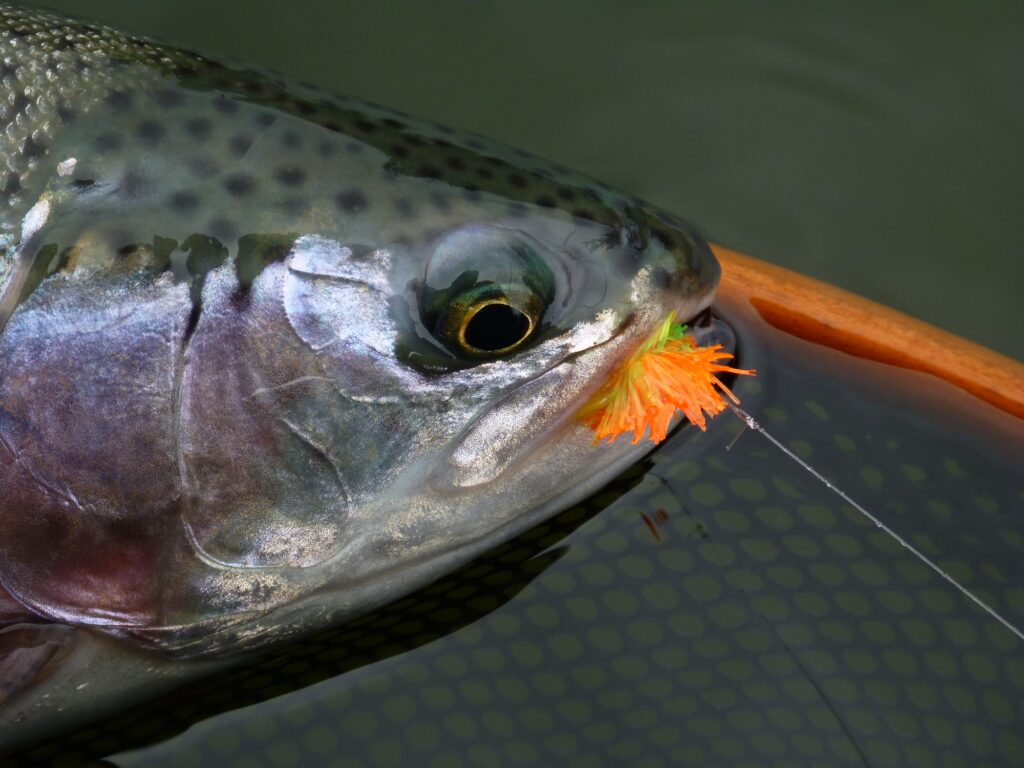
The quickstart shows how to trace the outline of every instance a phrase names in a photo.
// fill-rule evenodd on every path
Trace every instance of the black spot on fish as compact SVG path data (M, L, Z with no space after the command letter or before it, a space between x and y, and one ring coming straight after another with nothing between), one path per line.
M359 119L353 124L358 131L369 134L374 134L377 130L377 126L373 123L365 119Z
M413 218L415 215L415 208L412 202L407 198L398 198L393 203L395 211L403 218Z
M276 117L269 111L261 111L256 114L255 118L255 122L262 127L268 127L276 121Z
M409 153L409 149L401 144L395 143L389 149L390 153L393 157L402 158L408 157Z
M673 243L674 239L667 230L656 228L651 231L651 234L655 237L666 247L670 247Z
M573 201L576 197L576 192L572 188L563 186L558 188L557 195L562 201Z
M288 149L296 149L300 147L302 143L301 137L294 131L288 130L282 135L281 142L282 146Z
M418 175L425 178L436 179L442 178L442 173L440 169L432 165L422 165L418 171Z
M248 291L254 282L267 266L275 262L283 261L291 250L297 237L293 232L288 234L247 234L238 239L238 254L235 261L236 276L240 287L243 291Z
M339 193L336 198L336 203L341 210L351 213L358 213L364 211L368 205L367 197L359 190L354 188Z
M317 148L317 152L320 156L327 157L332 155L336 152L337 148L336 144L332 141L322 141Z
M305 181L306 175L305 171L301 168L295 167L284 167L278 169L275 174L276 180L284 186L293 187L299 186Z
M9 172L6 179L3 189L3 193L8 196L12 196L16 194L21 190L22 186L18 175L13 172Z
M204 118L191 118L185 122L185 129L190 135L198 139L206 139L211 135L212 129L210 122Z
M107 96L106 103L116 110L120 111L124 111L132 107L134 99L131 94L123 90L113 90Z
M152 95L158 105L164 108L176 108L180 106L184 103L184 97L179 91L168 88L160 88Z
M659 289L667 289L671 286L672 278L671 274L662 266L658 266L652 271L651 276L652 281Z
M40 141L30 136L25 139L22 151L25 156L29 158L39 158L46 154L46 145Z
M244 134L238 134L229 139L229 145L232 151L235 155L240 157L246 154L254 142L254 137Z
M235 173L226 177L223 185L226 191L235 196L244 196L249 194L255 189L256 183L254 178L248 174L240 173Z
M494 174L489 168L483 167L478 167L474 169L476 174L480 179L489 180L493 178Z
M97 137L95 144L96 149L101 152L113 151L119 149L123 143L122 137L117 134L112 132L106 132Z
M187 191L179 191L172 194L169 199L169 204L174 211L185 214L193 212L198 207L199 201L196 195Z
M452 203L449 196L439 192L434 192L429 197L430 202L439 212L446 212L450 211L452 207Z
M72 123L77 118L77 114L75 110L63 103L57 106L57 117L66 125Z
M451 169L456 171L465 170L466 164L462 158L455 156L450 156L445 159L446 166Z
M345 148L348 153L353 154L358 154L362 152L365 146L359 142L351 141L346 143Z
M525 188L528 184L526 177L517 173L513 173L508 176L508 181L512 186L520 189Z
M23 112L30 102L30 101L24 91L19 90L14 93L10 100L11 109L14 114L17 114Z
M160 123L154 120L144 120L137 125L136 134L141 141L148 144L154 144L160 140L165 132L164 126Z
M551 197L547 195L542 195L537 197L535 201L539 206L547 208L552 208L556 207L556 201Z

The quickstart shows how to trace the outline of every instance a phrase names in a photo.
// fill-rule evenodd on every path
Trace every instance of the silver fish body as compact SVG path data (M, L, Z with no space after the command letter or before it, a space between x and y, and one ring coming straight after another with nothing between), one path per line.
M578 500L640 457L645 446L598 446L573 416L614 365L672 311L689 319L709 306L719 270L706 244L681 221L558 166L488 141L249 69L232 67L107 30L0 5L4 249L0 259L0 580L7 621L61 623L184 658L247 649L350 616L402 594Z

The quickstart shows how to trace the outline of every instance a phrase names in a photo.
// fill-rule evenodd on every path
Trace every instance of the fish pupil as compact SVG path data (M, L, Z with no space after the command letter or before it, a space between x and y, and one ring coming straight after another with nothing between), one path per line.
M530 321L527 315L514 307L501 303L492 303L481 308L467 322L464 333L465 342L474 349L485 352L494 352L512 347L520 342L528 335L530 328Z

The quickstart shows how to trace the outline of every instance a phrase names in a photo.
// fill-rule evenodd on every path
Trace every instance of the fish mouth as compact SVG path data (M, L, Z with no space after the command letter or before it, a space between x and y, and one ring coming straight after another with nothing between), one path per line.
M646 440L637 445L615 440L614 444L597 444L592 430L577 419L577 414L619 364L628 357L671 310L661 303L658 311L634 312L621 321L610 338L585 350L575 353L510 392L471 422L456 441L454 447L434 473L432 480L437 488L471 489L490 484L523 467L532 458L542 455L555 443L571 443L575 453L590 470L596 462L627 455L635 460L655 446ZM695 311L692 304L677 299L668 304L689 311L688 323L706 313L709 299Z

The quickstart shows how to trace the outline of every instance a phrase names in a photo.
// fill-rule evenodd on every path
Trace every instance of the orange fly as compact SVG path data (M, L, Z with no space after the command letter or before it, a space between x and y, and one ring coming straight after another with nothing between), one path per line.
M699 348L685 325L675 322L676 315L672 311L657 330L624 361L579 412L578 417L595 432L595 443L607 437L610 443L620 434L633 432L632 444L638 443L649 427L649 437L655 444L665 439L672 418L677 409L702 430L706 430L706 415L712 417L726 409L724 394L737 404L739 399L714 375L723 372L754 376L755 371L739 369L718 363L734 357L719 344Z

